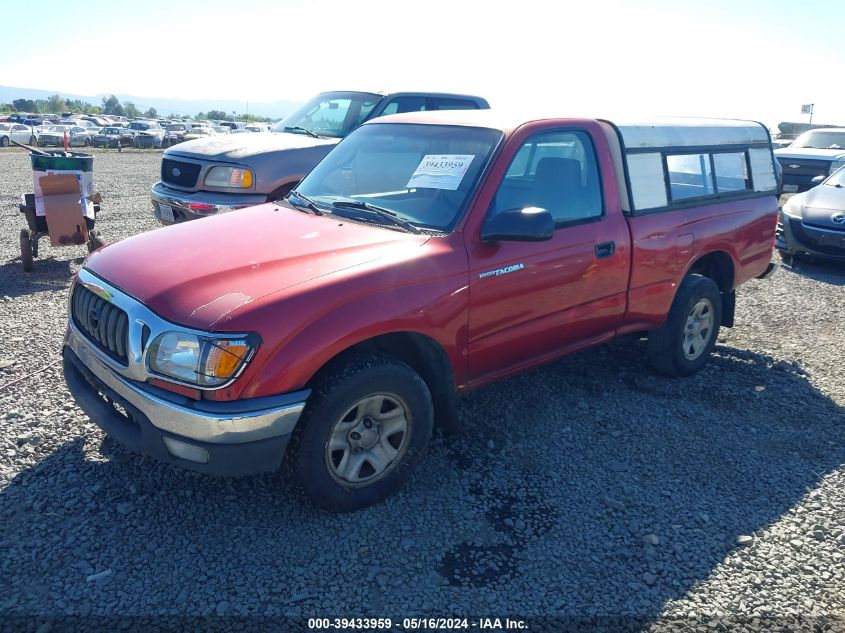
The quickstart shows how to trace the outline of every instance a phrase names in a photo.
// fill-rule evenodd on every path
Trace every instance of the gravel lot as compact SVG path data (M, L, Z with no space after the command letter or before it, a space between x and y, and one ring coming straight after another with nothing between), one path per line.
M740 290L736 328L724 331L712 363L700 374L684 381L661 378L647 371L641 342L620 342L582 353L466 396L458 410L467 430L458 438L436 439L413 482L386 503L349 516L325 515L294 500L279 475L233 480L210 479L123 452L75 407L65 387L57 361L64 327L68 281L86 253L83 247L52 249L44 240L34 274L21 273L17 235L26 222L16 208L18 196L32 187L28 156L22 151L0 151L0 397L0 614L22 616L15 624L36 629L46 616L139 616L206 615L390 616L606 616L777 617L797 613L820 618L845 617L845 374L842 339L845 306L845 266L804 264L796 271L782 269L771 281L753 281ZM97 152L94 182L105 198L98 226L107 242L155 228L147 191L157 177L161 152Z

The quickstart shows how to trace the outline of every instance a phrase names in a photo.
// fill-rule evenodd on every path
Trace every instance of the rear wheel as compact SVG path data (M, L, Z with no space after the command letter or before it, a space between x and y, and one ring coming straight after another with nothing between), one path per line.
M663 326L649 333L647 345L647 353L650 364L657 372L669 376L689 376L700 370L707 361L716 342L722 319L722 297L718 287L712 279L698 275L690 275L682 281L666 321Z
M0 138L0 147L8 147L10 143L8 137L4 136Z
M352 359L329 372L319 382L308 401L299 430L292 441L289 465L295 486L315 505L326 510L341 512L356 510L378 502L400 489L421 459L431 435L433 423L433 405L428 387L419 375L407 365L387 355L373 354Z
M36 144L37 140L35 136L34 135L30 137L29 144L30 146L34 146Z
M33 251L29 231L25 230L21 230L20 239L20 245L22 265L25 272L31 272L33 268Z

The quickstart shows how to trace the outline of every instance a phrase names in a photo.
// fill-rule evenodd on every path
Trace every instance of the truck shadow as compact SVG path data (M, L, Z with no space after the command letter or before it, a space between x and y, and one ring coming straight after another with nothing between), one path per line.
M0 496L0 539L4 549L4 611L14 614L89 613L212 613L220 600L230 609L249 600L266 615L321 615L314 605L333 603L338 613L399 617L416 609L437 615L535 611L551 615L633 615L650 618L707 578L735 548L738 534L761 538L845 459L845 410L814 388L800 366L757 353L721 346L705 371L684 381L661 378L646 371L640 342L620 342L579 354L465 396L458 412L466 430L460 437L436 439L413 482L389 501L355 514L335 516L315 511L288 492L280 474L233 480L207 478L128 454L91 429L53 451L43 461L16 476ZM86 577L107 570L111 574L86 583Z

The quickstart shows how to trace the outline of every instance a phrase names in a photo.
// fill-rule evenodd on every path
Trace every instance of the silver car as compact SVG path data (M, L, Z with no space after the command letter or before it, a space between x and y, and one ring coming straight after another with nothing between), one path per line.
M4 122L0 124L0 147L8 147L12 141L23 144L35 145L37 139L35 135L34 129L29 126L20 123L12 122Z
M161 167L161 180L152 187L151 196L155 216L162 224L171 224L280 199L286 195L342 138L365 121L382 115L425 110L489 109L487 101L480 97L450 94L410 92L384 94L378 93L343 91L321 93L277 124L272 132L264 132L218 135L184 142L165 150Z
M778 221L775 245L781 256L786 262L794 264L798 259L805 257L845 262L845 166L839 168L828 177L818 176L813 181L814 186L806 192L791 197L782 207Z

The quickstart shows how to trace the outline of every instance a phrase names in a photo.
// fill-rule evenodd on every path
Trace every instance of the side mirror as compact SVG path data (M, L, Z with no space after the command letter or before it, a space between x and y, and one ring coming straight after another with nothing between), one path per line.
M481 239L486 242L501 241L525 241L529 242L544 241L551 239L555 228L554 221L550 213L545 209L534 207L519 209L511 209L500 212L486 220L481 231Z
M823 182L826 178L826 176L822 175L818 175L811 180L811 184L814 186L818 185Z

